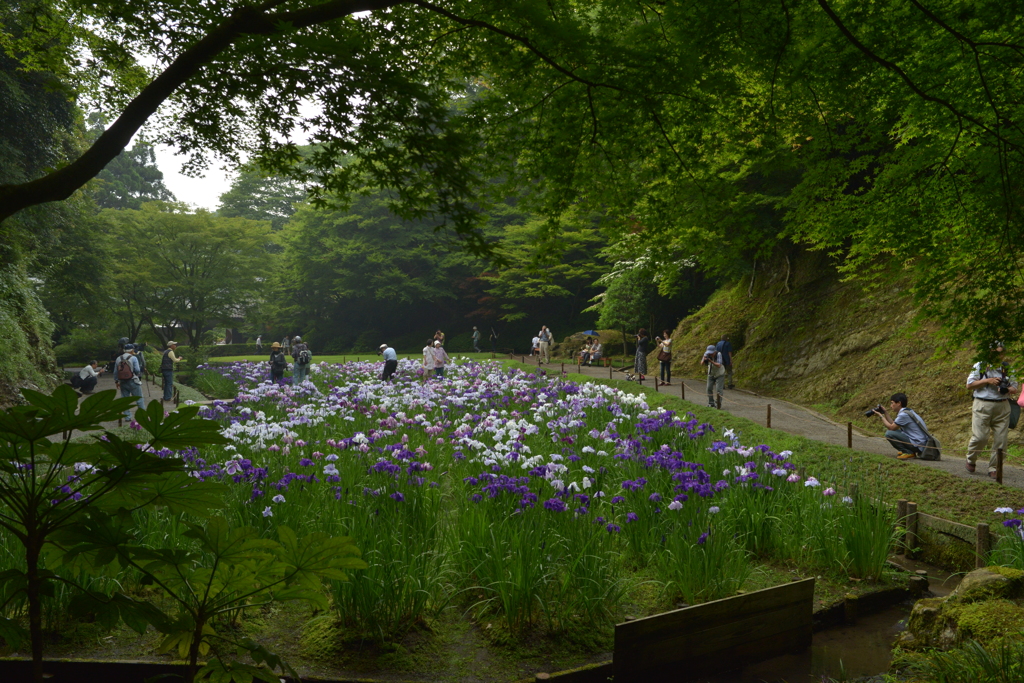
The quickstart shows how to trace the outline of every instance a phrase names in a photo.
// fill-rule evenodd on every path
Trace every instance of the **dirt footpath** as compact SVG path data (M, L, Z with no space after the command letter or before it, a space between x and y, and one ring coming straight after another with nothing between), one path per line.
M762 425L766 425L769 405L771 405L771 428L819 441L844 446L848 443L847 425L836 423L820 413L775 397L768 397L740 389L725 390L722 409L734 415L745 418ZM908 465L926 467L943 470L954 476L998 484L987 475L987 460L979 460L977 470L974 474L965 471L966 444L943 444L943 459L939 461L928 461L917 459L906 461ZM685 392L685 399L701 406L707 406L706 383L704 379L688 378L681 380L674 378L670 386L657 388L661 392L679 396ZM880 435L885 431L879 422L878 435L868 435L854 427L852 441L853 449L895 457L897 451ZM1003 485L1024 489L1024 470L1004 464ZM609 368L581 367L581 374L594 377L609 378ZM642 385L645 390L655 392L653 376L648 376ZM612 378L625 379L625 373L613 369ZM565 364L566 372L577 372L577 365ZM549 367L553 369L561 368L559 363L552 363Z

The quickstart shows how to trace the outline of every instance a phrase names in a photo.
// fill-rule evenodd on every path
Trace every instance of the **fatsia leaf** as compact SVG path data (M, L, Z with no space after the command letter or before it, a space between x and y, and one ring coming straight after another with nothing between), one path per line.
M152 401L147 409L136 413L136 421L153 436L149 443L156 448L165 448L180 449L195 446L229 443L229 440L220 433L220 427L216 422L197 417L199 406L185 406L165 416L160 402Z
M200 516L207 514L212 509L223 507L227 486L217 482L197 480L179 471L156 477L143 478L134 477L118 486L103 502L103 506L108 509L116 509L120 507L133 508L150 505L163 506L173 513L184 512Z

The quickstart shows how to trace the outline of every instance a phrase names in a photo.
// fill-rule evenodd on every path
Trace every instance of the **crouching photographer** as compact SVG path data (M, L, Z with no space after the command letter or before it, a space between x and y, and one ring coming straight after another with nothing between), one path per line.
M938 444L930 437L923 419L908 407L908 399L905 393L896 393L890 398L890 411L895 417L890 419L885 409L880 405L866 412L865 416L877 415L886 427L885 437L899 453L897 459L908 460L920 457L924 459L938 459ZM934 445L928 443L933 440Z

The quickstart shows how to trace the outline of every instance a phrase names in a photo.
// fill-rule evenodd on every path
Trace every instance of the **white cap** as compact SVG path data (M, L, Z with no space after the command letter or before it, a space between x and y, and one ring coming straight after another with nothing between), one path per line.
M434 343L435 346L439 346L441 345L441 341L439 340L435 340Z
M386 343L383 344L381 344L379 348L382 349L388 348Z

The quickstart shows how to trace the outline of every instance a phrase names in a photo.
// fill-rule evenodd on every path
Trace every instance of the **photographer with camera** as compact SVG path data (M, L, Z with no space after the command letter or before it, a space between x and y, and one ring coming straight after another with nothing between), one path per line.
M712 344L707 347L704 355L701 360L701 364L707 366L707 386L708 406L714 408L721 409L724 389L726 371L724 365L722 353L717 350L716 346ZM717 391L717 399L715 394Z
M866 412L864 416L878 415L886 428L885 437L894 448L900 453L896 458L900 460L910 460L919 456L927 443L928 436L926 427L923 420L913 411L908 408L908 399L905 393L897 393L891 396L890 409L895 415L894 419L890 420L884 408L880 405Z
M976 363L967 379L967 389L973 391L971 438L968 445L966 468L968 472L975 472L978 455L984 450L991 434L992 438L992 449L987 472L992 479L996 478L998 450L1006 451L1011 411L1010 403L1012 399L1011 392L1016 392L1018 385L1016 379L1007 373L1009 365L1005 360L1005 349L1002 341L995 341L990 348L995 355L996 365L983 362Z

